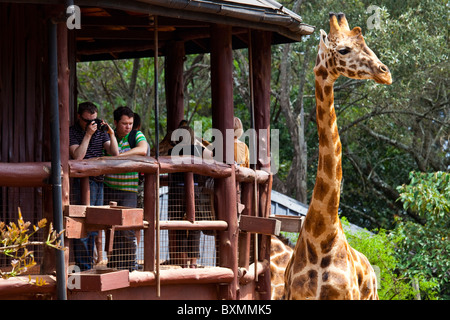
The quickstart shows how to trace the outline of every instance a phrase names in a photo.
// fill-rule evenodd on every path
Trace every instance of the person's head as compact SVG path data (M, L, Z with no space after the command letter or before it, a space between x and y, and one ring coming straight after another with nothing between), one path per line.
M243 126L241 121L238 117L234 117L234 137L238 139L242 136L243 132Z
M184 120L181 120L178 126L178 128L184 127L189 125L188 124L187 120L183 119Z
M116 130L117 135L121 138L125 137L128 133L130 133L133 128L134 117L134 113L129 107L125 106L121 106L116 109L115 109L113 113Z
M84 102L79 104L78 109L78 119L79 123L83 130L86 130L86 126L90 124L93 120L97 118L98 113L98 109L94 103L90 102Z
M135 112L134 115L133 130L140 130L141 124L141 119L138 113Z

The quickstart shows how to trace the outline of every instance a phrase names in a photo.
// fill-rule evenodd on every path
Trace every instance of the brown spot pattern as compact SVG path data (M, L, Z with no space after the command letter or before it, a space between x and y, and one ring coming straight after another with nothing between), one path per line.
M324 201L323 200L328 193L330 189L329 185L320 177L319 176L316 180L316 182L314 190L314 198L320 201Z
M321 66L316 72L316 76L318 77L322 77L323 81L324 80L328 77L328 72L325 67Z
M335 214L338 209L339 203L338 194L338 190L333 190L329 201L327 206L328 212L328 213L333 214Z
M308 257L310 263L312 264L316 264L318 260L318 256L314 247L312 243L308 240L306 241L307 245Z
M319 299L322 300L335 300L340 298L340 294L338 290L330 285L323 285L321 288Z
M333 178L334 167L334 163L333 158L331 155L325 155L323 158L324 165L323 170L330 180L331 179Z
M326 256L322 258L320 266L322 267L320 268L327 268L331 263L331 256L329 255L330 256Z
M335 231L327 236L327 238L321 242L320 247L321 245L321 250L322 254L326 254L330 252L333 247L336 243L338 239L337 236L337 232ZM326 263L327 262L329 264L331 260L331 257L329 262L328 260L324 261L322 259L322 263Z
M317 99L321 101L322 103L324 100L322 89L320 85L316 79L315 84L315 92Z

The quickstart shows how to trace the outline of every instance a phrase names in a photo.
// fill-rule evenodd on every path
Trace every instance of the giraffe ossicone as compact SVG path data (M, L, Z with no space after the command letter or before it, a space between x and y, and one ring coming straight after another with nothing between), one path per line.
M319 155L316 181L308 212L301 229L294 251L285 271L285 299L378 299L376 277L375 273L367 258L362 254L350 247L347 241L338 216L341 183L342 179L341 146L335 113L333 85L339 76L343 76L356 79L370 79L383 84L392 84L392 78L389 70L366 44L362 35L361 28L357 27L350 29L345 14L330 13L330 33L320 30L320 41L316 64L314 70L315 76L316 115L319 138Z

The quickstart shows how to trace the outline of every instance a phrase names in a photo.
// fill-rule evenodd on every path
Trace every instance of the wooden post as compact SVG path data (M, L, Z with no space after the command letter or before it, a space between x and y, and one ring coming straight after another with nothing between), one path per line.
M259 168L257 169L270 168L270 91L271 69L271 33L264 31L252 31L252 51L253 73L254 103L255 101L255 127L258 137L258 152L257 156ZM265 136L260 136L262 132ZM267 132L263 132L262 130L267 130Z
M90 192L89 177L82 177L84 178L80 178L80 188L81 200L81 204L84 205L89 206L90 204Z
M194 174L191 172L185 172L184 175L184 183L185 199L186 215L187 221L194 222L195 220L195 200L194 179Z
M61 189L62 201L62 208L70 204L70 190L69 167L68 163L69 157L69 144L70 108L70 80L69 57L68 46L69 42L68 33L68 29L64 23L59 23L57 26L57 43L59 44L57 48L58 54L58 82L59 112L60 134L60 158L62 169ZM69 241L65 236L64 243L66 248L65 255L65 275L68 276L67 267L68 269L69 251ZM73 40L75 38L69 38Z
M68 30L65 24L60 23L56 25L57 39L58 46L57 47L58 86L59 123L60 147L60 158L62 169L61 189L62 193L62 208L69 204L69 167L68 165L69 155L69 79L70 71L68 65ZM56 259L54 250L48 250L47 247L44 251L44 255L42 267L42 272L46 273L50 273L54 271L56 265L52 262ZM64 241L66 247L68 248L68 240ZM65 274L67 275L67 264L65 264L66 270Z
M62 23L57 25L58 47L58 76L59 110L60 134L60 153L62 169L62 203L63 207L69 204L69 168L68 164L69 156L69 127L70 123L69 104L70 103L69 80L70 73L68 57L68 30L66 25Z
M144 221L148 221L148 228L144 228L144 271L154 271L155 269L155 215L160 213L155 213L156 193L155 187L156 185L156 176L153 174L145 174L144 189Z
M227 138L226 129L233 129L233 118L234 114L233 105L233 84L232 71L233 65L231 35L231 26L219 25L212 25L211 30L211 81L212 103L212 120L213 128L220 130L223 135L223 154L225 158L228 156L234 159L234 153L233 136ZM233 280L230 284L221 287L220 299L236 299L237 295L238 282L237 277L237 259L238 229L236 205L236 190L234 164L232 164L232 173L231 177L215 180L215 206L217 214L219 220L225 220L228 224L228 230L219 232L219 246L220 266L232 269L234 276Z
M178 124L184 117L184 97L183 92L184 88L183 75L183 68L185 52L184 46L184 42L179 41L175 41L168 44L167 55L165 61L165 86L167 110L167 130L172 131L178 128Z
M258 31L254 30L251 37L253 81L255 117L255 127L258 137L257 149L258 169L270 171L270 91L271 69L271 43L272 33L265 31ZM259 217L268 217L270 214L270 198L272 183L271 185L272 177L270 176L268 183L260 185L259 202ZM261 278L259 282L260 299L270 299L270 270L267 270ZM270 260L270 236L261 235L261 245L260 250L261 260L265 259Z
M241 232L239 238L239 267L242 267L248 270L250 262L250 254L251 234L247 232ZM251 216L253 213L253 182L241 182L241 202L245 207L241 215L247 215Z

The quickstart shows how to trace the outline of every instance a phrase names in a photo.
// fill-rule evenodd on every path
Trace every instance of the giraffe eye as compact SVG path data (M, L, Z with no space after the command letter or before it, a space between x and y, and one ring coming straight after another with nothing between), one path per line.
M349 53L350 51L350 49L346 48L342 49L338 50L338 51L341 55L345 55Z

